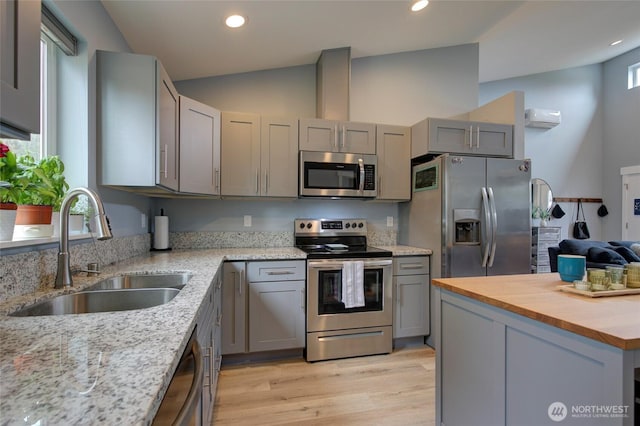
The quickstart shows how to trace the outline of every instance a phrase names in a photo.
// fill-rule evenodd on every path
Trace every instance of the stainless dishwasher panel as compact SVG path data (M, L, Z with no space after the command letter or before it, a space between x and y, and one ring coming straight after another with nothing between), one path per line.
M200 346L196 338L196 331L194 330L166 392L159 409L151 425L160 426L168 425L177 426L198 425L199 421L198 410L200 406L202 394L202 385L204 374L204 368Z

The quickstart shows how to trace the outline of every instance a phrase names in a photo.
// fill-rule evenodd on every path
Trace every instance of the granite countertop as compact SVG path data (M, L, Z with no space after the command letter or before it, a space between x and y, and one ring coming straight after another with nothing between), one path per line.
M384 246L376 245L376 247L382 249L391 251L393 254L393 256L413 256L428 255L432 255L433 253L431 249L426 249L403 245L398 245Z
M306 259L305 253L295 248L259 248L255 249L222 249L152 253L105 267L99 277L74 276L73 289L50 290L12 299L0 305L0 424L86 424L98 423L135 425L150 424L192 332L205 295L224 260ZM5 315L20 307L54 295L78 291L100 280L126 272L170 272L189 271L194 275L174 299L164 305L140 310L89 314L30 317L11 317Z
M583 336L624 350L633 350L640 349L640 295L623 295L594 298L559 291L559 286L569 284L560 280L557 272L547 274L531 274L460 278L440 278L431 280L433 285L476 300Z

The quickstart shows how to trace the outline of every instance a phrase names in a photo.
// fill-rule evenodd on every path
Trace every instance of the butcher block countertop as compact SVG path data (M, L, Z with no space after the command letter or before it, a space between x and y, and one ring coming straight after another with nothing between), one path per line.
M640 295L627 295L610 297L592 298L560 291L559 286L569 284L561 281L557 273L543 274L511 275L501 276L458 278L439 278L432 281L433 285L441 288L537 321L566 330L591 339L625 350L640 349Z

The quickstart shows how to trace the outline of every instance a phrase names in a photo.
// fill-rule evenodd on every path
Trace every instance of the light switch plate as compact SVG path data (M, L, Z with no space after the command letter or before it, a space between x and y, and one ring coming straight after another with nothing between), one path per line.
M146 214L142 213L141 214L141 226L142 228L146 228L147 222Z
M387 216L387 227L393 227L394 225L394 223L393 216Z
M244 226L247 227L251 227L252 225L252 216L250 215L244 215Z

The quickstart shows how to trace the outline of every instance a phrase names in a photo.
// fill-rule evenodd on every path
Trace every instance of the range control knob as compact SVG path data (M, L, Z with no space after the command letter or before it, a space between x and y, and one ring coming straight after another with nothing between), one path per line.
M358 225L358 228L363 228L364 226L364 225L361 221Z
M352 224L352 228L356 228L357 226L357 225L354 221Z
M305 224L301 222L299 225L300 230L301 229L304 229L305 228Z
M311 229L312 225L312 223L307 223L306 227L308 228L306 229Z
M346 223L345 226L347 229L350 228L350 223Z

